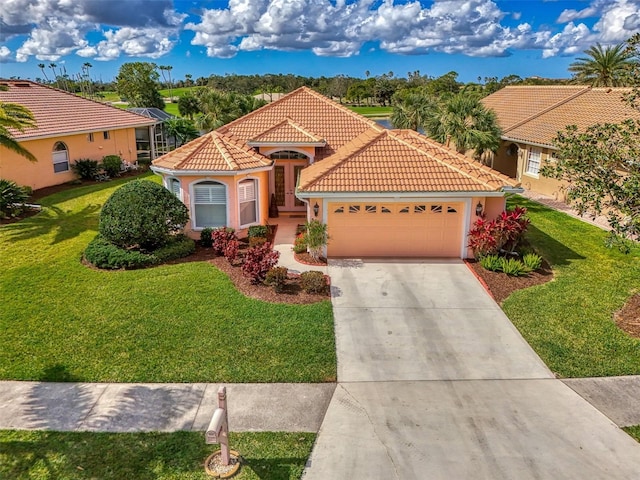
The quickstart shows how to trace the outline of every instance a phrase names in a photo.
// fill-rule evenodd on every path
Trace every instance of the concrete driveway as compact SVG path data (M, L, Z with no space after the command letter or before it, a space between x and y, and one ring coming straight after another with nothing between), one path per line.
M563 383L556 380L461 261L414 261L398 262L345 260L330 262L338 357L338 383L303 478L307 480L334 478L365 479L638 479L640 470L640 445Z

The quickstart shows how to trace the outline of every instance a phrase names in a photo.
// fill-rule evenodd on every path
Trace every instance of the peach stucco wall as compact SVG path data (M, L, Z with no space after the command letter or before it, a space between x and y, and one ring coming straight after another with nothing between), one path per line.
M181 199L191 212L192 207L191 188L192 185L202 181L214 181L226 185L227 189L227 226L235 229L240 236L246 233L246 227L241 230L239 222L239 204L237 190L238 183L246 179L258 179L258 221L256 224L266 224L268 220L269 197L268 196L268 171L262 171L251 173L242 173L237 175L225 176L188 176L172 177L167 175L163 175L163 181L166 187L168 178L178 178L181 183ZM195 239L199 238L201 229L196 229L191 219L185 227L185 232L191 237Z
M61 141L67 146L70 165L79 159L86 159L101 160L104 156L115 154L130 162L135 162L137 155L136 151L135 128L109 130L110 138L105 140L102 131L94 132L94 141L89 143L88 134L71 135L60 137L22 141L21 145L31 152L39 161L31 162L25 158L5 148L0 147L0 178L12 180L23 186L29 186L34 190L67 182L76 178L75 174L70 170L66 172L55 173L53 169L52 156L53 147L56 142Z

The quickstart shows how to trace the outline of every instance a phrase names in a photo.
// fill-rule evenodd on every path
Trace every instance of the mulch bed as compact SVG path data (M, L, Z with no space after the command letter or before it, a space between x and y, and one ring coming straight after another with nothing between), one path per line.
M301 289L298 275L290 274L287 283L282 293L276 293L273 287L260 284L253 284L250 279L243 274L240 268L239 263L232 266L225 257L220 256L216 256L210 248L202 248L197 241L195 253L187 257L169 262L170 263L178 263L198 261L204 261L211 264L229 276L230 279L237 289L246 296L256 299L272 303L305 304L316 303L330 298L328 290L324 295L306 293Z
M633 337L640 338L640 293L637 293L630 298L621 310L617 312L614 316L615 321L618 327Z
M529 273L528 275L518 277L510 276L500 272L494 272L484 269L476 260L469 260L467 263L474 273L485 283L496 302L500 303L515 291L536 285L543 284L553 279L553 274L550 266L544 261L542 267L538 271Z
M306 265L322 267L327 266L327 262L326 258L322 257L318 260L313 259L311 255L307 251L302 253L294 253L294 259L299 262Z

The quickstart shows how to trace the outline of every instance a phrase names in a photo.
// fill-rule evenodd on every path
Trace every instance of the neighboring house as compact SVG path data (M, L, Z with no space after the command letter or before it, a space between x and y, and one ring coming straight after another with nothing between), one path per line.
M575 125L582 131L592 125L599 123L619 123L627 119L640 119L640 113L623 102L622 95L630 90L623 88L593 88L585 86L508 86L486 97L482 101L485 106L494 110L503 132L501 146L495 155L487 161L495 169L519 181L524 188L562 200L566 200L566 189L562 182L541 176L540 169L547 161L553 162L556 150L553 144L553 140L557 133L570 125Z
M151 129L157 121L63 91L26 80L0 80L0 84L8 87L6 91L0 91L0 102L21 104L32 112L37 122L37 128L27 129L23 132L12 131L14 138L37 158L38 162L32 162L8 149L0 147L0 178L12 180L21 185L37 189L64 183L76 178L70 167L76 160L83 159L101 160L106 155L119 155L126 161L133 163L137 161L136 128Z
M168 120L172 119L176 117L158 108L150 107L133 107L126 110L152 119L157 122L152 129L144 127L140 128L136 128L136 139L138 156L138 160L145 160L149 161L174 149L176 144L176 139L167 133L164 123Z
M195 238L204 227L228 226L241 231L254 224L277 223L277 219L268 219L270 202L277 204L280 215L288 215L308 220L317 219L327 224L330 238L328 256L395 256L467 257L471 253L467 246L468 231L480 213L494 218L505 208L505 191L513 190L517 182L413 131L388 130L304 86L278 100L193 141L153 161L152 170L163 177L164 185L176 194L189 208L191 219L186 230Z

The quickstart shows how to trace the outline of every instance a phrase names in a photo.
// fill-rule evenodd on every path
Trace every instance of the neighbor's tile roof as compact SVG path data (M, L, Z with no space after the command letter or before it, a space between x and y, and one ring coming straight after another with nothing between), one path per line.
M11 130L12 135L19 141L35 138L43 138L82 133L153 125L155 121L146 117L72 94L33 82L24 80L0 80L0 85L6 85L9 89L5 91L0 90L0 102L15 103L28 108L33 114L37 123L37 128L27 129L23 132Z
M316 161L328 157L345 144L365 131L372 128L379 130L384 129L373 121L357 114L307 87L301 87L278 100L252 112L216 130L226 135L232 135L245 142L258 137L287 118L305 131L326 141L326 147L316 148Z
M308 131L296 123L292 119L288 118L261 133L254 138L250 139L248 143L255 144L279 144L288 143L300 145L301 144L314 144L325 143L322 138Z
M270 166L273 161L256 152L251 148L232 138L227 137L215 131L204 135L152 161L154 166L173 170L210 171L240 171Z
M563 130L569 125L576 125L582 130L597 123L617 123L630 118L640 119L640 112L630 107L622 101L622 94L630 90L622 88L593 88L582 86L571 87L565 86L508 86L482 99L483 104L496 112L500 126L503 130L502 139L552 146L557 132Z
M315 163L302 171L298 188L298 192L342 192L346 193L413 192L449 192L496 191L505 186L517 186L515 181L448 148L411 130L382 130L370 129L342 147L335 155L321 162Z

